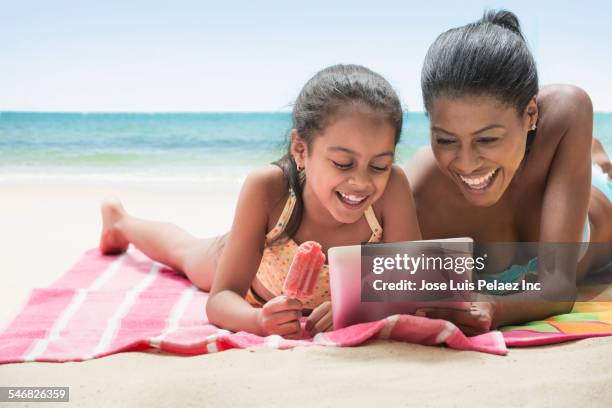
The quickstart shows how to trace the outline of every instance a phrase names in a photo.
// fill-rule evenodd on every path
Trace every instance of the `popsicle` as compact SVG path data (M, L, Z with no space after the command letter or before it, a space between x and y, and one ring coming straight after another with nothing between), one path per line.
M307 297L312 295L325 260L325 255L323 254L321 245L314 241L306 241L300 245L291 265L287 276L285 280L283 290L286 295L300 299Z

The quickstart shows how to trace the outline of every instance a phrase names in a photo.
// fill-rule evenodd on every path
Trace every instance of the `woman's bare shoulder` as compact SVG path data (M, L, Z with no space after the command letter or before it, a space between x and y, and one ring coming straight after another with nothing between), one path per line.
M390 205L392 206L396 206L406 199L406 196L411 194L410 185L405 173L400 166L394 164L391 166L389 178L385 190L378 201L374 205L375 210L379 209L382 211L383 208Z
M577 128L586 130L592 127L593 108L591 100L586 91L579 87L573 85L561 84L556 84L543 87L538 94L538 105L541 127L555 135L562 135L568 133L568 130ZM579 137L581 136L591 138L591 134L586 135L585 132L571 132Z
M446 177L441 171L438 166L432 150L430 146L423 146L417 150L413 157L405 164L404 169L410 183L413 195L416 197L435 191L436 187L447 182Z
M566 111L591 105L591 101L587 92L583 89L577 86L569 84L552 84L541 88L538 94L538 102L546 102L546 107L547 111Z

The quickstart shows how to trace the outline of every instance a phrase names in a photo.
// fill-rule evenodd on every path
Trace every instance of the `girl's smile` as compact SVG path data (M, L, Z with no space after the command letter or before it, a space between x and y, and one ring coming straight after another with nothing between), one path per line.
M339 191L337 193L341 201L351 209L355 209L362 205L368 197L368 195L357 195L348 193L344 193Z

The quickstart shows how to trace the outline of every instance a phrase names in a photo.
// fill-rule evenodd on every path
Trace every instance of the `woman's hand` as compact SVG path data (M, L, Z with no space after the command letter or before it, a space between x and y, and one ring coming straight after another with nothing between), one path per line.
M331 301L325 301L314 309L308 317L305 327L306 331L307 331L313 336L318 333L327 331L331 330L333 326L332 312Z
M488 302L471 302L469 308L462 309L442 308L421 308L416 311L414 315L437 319L441 319L449 321L453 323L466 335L478 335L490 331L492 327L495 310L493 304Z
M301 328L299 319L301 317L302 303L297 299L292 298L282 295L274 298L265 303L261 309L258 309L257 319L257 323L264 336L276 334L292 340L301 336Z

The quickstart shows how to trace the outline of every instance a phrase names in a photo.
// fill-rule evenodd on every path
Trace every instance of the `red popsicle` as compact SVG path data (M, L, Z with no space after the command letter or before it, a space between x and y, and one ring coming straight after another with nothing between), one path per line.
M321 245L314 241L306 241L300 245L290 267L289 272L284 283L283 291L288 295L299 299L307 297L313 294L319 275L325 260L325 255L323 254Z

